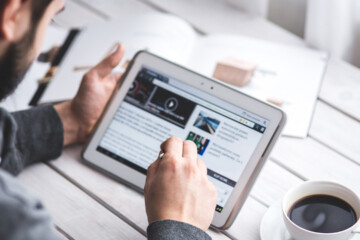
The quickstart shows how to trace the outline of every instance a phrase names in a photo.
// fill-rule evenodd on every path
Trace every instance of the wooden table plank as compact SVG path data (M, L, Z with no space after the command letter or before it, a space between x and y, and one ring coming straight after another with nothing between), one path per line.
M316 109L314 115L313 121L310 130L310 136L343 155L352 160L360 165L360 123L356 120L352 119L331 107L321 102L317 102Z
M72 179L104 201L106 203L145 231L148 225L143 195L112 179L87 166L82 163L80 156L81 146L76 146L66 149L61 157L50 164L55 167L69 178ZM207 232L215 239L228 239L225 235L212 231Z
M74 239L145 239L145 237L124 222L95 201L60 175L44 164L38 164L24 171L18 178L21 183L28 191L41 199L52 216L56 224Z
M304 181L297 177L275 163L269 160L265 165L250 194L233 225L233 226L226 231L237 239L260 239L259 234L261 220L267 209L267 207L272 205L279 201L290 188Z
M325 180L336 181L347 186L360 195L360 186L358 183L360 179L359 175L360 171L360 166L351 161L325 146L310 138L304 139L281 138L274 150L271 156L272 159L291 171L295 171L304 179L309 180L320 179Z
M251 196L258 200L266 206L270 206L274 204L281 199L288 190L292 187L304 181L282 167L270 160L268 160L255 183L253 188L250 193Z
M340 111L345 113L350 116L360 121L360 70L356 67L349 64L341 60L330 59L327 70L324 80L323 85L320 92L320 99L331 105Z
M262 217L267 210L266 206L263 205L254 199L250 197L246 200L244 205L234 223L227 231L230 234L236 239L256 240L260 239L259 231L259 227L261 222Z

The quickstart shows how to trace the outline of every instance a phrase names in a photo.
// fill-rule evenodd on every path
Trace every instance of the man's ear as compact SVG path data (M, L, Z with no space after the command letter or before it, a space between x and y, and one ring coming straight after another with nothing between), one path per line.
M0 9L0 32L2 38L9 41L13 41L17 39L22 33L25 26L28 26L28 21L21 22L24 20L29 19L28 15L30 11L25 11L24 6L27 2L30 7L29 0L7 0L2 9ZM23 27L18 25L22 22Z

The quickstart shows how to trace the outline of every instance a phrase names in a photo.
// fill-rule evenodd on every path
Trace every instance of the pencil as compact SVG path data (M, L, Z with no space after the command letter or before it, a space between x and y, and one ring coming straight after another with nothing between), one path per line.
M74 72L79 71L88 70L94 67L95 66L89 65L85 65L83 66L75 66L73 69ZM115 50L120 44L119 42L115 42L112 46L107 52L108 53L106 53L104 58L105 58L112 54Z

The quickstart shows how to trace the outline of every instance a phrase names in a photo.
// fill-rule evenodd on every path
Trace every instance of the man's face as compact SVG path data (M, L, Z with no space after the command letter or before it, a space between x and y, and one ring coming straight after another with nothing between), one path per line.
M0 101L13 92L24 77L26 72L31 64L33 62L40 52L43 41L44 40L47 28L54 16L64 8L65 0L52 0L45 11L41 19L37 24L32 22L30 17L28 22L22 24L27 24L27 28L24 34L18 40L10 42L7 48L2 56L0 56ZM31 1L38 1L36 0L29 0L24 3L31 13Z

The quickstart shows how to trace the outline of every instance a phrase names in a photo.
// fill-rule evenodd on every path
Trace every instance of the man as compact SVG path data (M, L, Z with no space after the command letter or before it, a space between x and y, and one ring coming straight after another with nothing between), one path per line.
M109 75L114 67L118 65L124 53L124 49L120 44L115 51L87 73L82 80L81 86L74 99L54 106L40 107L25 111L13 113L0 109L0 190L0 239L45 239L49 240L60 238L42 204L23 190L8 172L15 175L28 165L38 162L56 158L60 155L63 146L86 141L91 130L101 114L106 103L119 80L121 75ZM196 146L191 142L172 137L161 145L162 157L157 159L149 168L145 189L145 202L149 225L147 230L149 239L207 239L210 237L204 232L209 226L213 216L217 198L215 186L207 179L205 163L197 158ZM65 0L1 0L0 5L0 100L12 93L23 77L30 64L38 55L47 27L54 16L64 8Z

